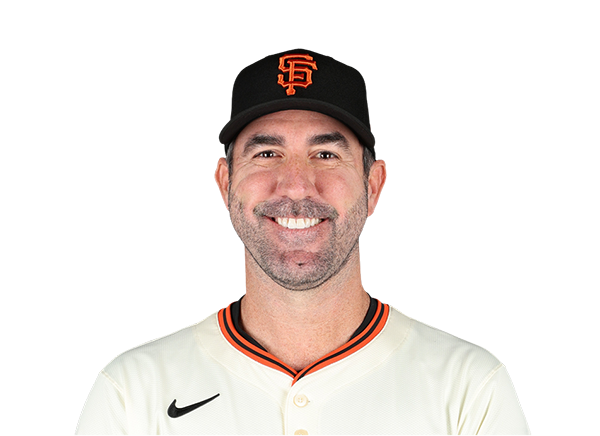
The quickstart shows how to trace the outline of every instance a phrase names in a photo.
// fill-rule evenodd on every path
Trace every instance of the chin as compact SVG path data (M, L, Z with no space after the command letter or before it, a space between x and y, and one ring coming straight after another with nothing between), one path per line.
M283 267L281 264L274 268L262 268L265 273L276 283L286 289L294 291L304 291L313 289L318 287L328 280L334 274L331 270L329 265L311 265L307 264L299 265L295 263L290 267Z

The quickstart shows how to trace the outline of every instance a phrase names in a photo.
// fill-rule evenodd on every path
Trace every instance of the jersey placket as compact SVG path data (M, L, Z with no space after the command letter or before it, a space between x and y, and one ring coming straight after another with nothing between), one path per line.
M291 387L288 393L283 410L284 412L284 422L285 434L303 435L310 434L317 434L318 430L318 415L319 405L318 396L311 387L309 382L305 382L304 380L300 380Z

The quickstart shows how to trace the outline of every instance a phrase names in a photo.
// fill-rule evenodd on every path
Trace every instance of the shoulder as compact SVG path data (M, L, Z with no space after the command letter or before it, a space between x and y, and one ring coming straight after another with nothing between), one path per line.
M403 360L407 359L414 364L419 364L430 369L438 369L444 372L478 372L482 378L499 368L502 364L493 354L480 346L474 344L409 317L395 309L391 309L388 324L389 330L387 334L393 337L402 338L396 350L398 356Z
M210 334L216 332L216 313L198 323L163 337L151 341L124 352L115 358L101 371L116 383L121 384L130 379L142 374L146 377L151 377L153 373L172 367L184 362L189 361L190 355L197 355L201 350L199 336L203 334Z
M415 407L414 416L427 412L424 419L430 420L431 416L442 413L446 422L439 427L448 426L448 434L528 434L528 428L511 381L504 365L486 349L409 317L392 308L386 327L380 336L392 351L382 368L380 377L388 385L408 394L411 400L408 404L403 404L404 409Z

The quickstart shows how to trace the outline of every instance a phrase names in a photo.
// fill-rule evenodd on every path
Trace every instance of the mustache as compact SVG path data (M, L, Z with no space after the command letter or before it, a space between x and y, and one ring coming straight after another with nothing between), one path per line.
M335 208L325 203L318 202L314 200L307 198L295 201L288 198L275 200L260 202L253 210L254 215L260 217L264 216L271 217L298 217L326 219L334 220L338 218L339 214Z

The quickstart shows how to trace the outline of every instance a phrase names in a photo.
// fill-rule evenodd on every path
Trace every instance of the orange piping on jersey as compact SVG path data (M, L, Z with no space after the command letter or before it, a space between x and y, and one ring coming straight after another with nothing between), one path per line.
M243 343L246 347L250 348L256 352L262 354L265 352L249 342L238 333L233 327L233 322L231 318L231 311L227 309L224 309L220 312L223 312L223 317L226 317L227 324L232 327L231 330L236 339ZM234 346L240 350L242 349L235 340L233 342ZM224 327L224 322L223 325Z
M386 324L389 314L389 305L378 302L378 307L372 321L362 333L347 343L328 354L302 370L295 376L292 385L301 378L309 374L313 373L354 353L362 348L374 339L381 331ZM375 322L377 324L373 330Z
M235 329L231 317L230 308L228 307L219 312L218 318L221 331L230 344L236 348L239 351L256 361L269 367L280 371L289 376L294 377L297 372L271 354L267 353L249 342L238 333ZM226 326L230 326L231 335ZM253 353L247 350L249 349L255 352ZM242 342L243 346L240 345Z

